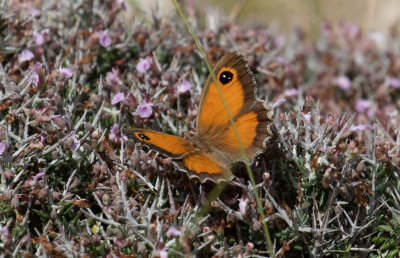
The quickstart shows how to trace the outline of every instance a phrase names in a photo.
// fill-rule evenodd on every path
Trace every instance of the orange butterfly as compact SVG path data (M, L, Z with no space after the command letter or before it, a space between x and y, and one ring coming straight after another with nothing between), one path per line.
M197 116L196 125L197 134L188 139L145 129L123 129L124 134L157 150L163 154L174 159L176 165L182 170L187 171L190 178L198 177L202 183L207 180L218 181L225 180L230 181L233 176L231 170L232 164L242 160L240 149L227 113L213 80L209 75L201 96L199 112ZM247 64L246 60L236 52L228 52L222 57L213 70L217 77L220 86L244 146L245 152L249 160L253 161L256 155L266 149L266 143L272 134L269 126L272 122L273 110L255 96L255 79Z

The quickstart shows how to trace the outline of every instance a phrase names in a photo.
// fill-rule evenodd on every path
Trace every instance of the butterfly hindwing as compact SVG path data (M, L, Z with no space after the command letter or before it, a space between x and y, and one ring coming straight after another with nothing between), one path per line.
M270 125L272 122L272 117L273 113L271 109L265 105L265 103L261 101L257 101L255 105L248 111L235 117L234 121L247 156L251 162L258 153L266 148L266 143L272 134L270 129ZM222 132L218 134L217 140L215 142L215 147L219 149L223 149L225 153L229 153L236 159L241 159L240 147L231 124L228 124Z
M222 180L230 181L233 176L229 168L227 168L219 161L214 157L208 154L204 153L195 152L190 154L183 158L182 162L180 164L188 173L190 178L195 177L199 178L202 183L208 179L218 182Z

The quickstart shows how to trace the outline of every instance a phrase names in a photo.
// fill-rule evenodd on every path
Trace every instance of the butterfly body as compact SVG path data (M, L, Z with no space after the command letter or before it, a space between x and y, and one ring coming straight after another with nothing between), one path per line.
M125 129L124 133L130 137L149 146L174 159L176 165L183 170L187 171L190 177L198 177L202 182L206 180L219 181L232 179L231 167L237 162L243 160L238 142L227 112L219 94L217 87L209 76L202 93L198 115L196 121L196 133L193 137L184 138L145 129ZM221 59L214 68L215 73L223 95L237 129L247 157L250 161L254 160L255 156L266 148L266 143L272 134L269 126L272 122L273 111L266 104L255 97L255 80L244 58L235 52L228 52Z

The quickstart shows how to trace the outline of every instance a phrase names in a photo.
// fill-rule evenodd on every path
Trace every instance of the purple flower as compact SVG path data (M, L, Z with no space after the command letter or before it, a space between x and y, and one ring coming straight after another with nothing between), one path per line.
M39 82L39 75L35 72L33 72L30 77L29 80L30 82L34 84L35 87L37 87Z
M351 23L346 26L346 30L349 36L354 37L356 37L360 30L358 26L356 24L352 23Z
M273 108L281 106L282 104L286 102L286 99L285 98L281 98L279 99L273 104Z
M31 16L35 17L39 17L41 15L41 11L34 8L28 8L28 12Z
M1 234L4 236L9 236L10 234L9 228L6 226L1 229Z
M28 61L34 58L34 54L29 50L28 49L24 49L21 53L18 58L18 61L20 64L26 61Z
M34 84L35 87L37 87L39 82L39 79L38 68L42 66L43 65L39 62L36 62L34 66L31 68L32 72L32 73L29 79L29 82Z
M294 88L292 89L286 90L284 93L285 96L288 97L296 96L298 94L298 90Z
M121 9L125 11L127 10L127 6L125 0L117 0L117 2L120 6Z
M184 81L180 84L178 86L178 93L184 93L190 91L190 90L192 86L190 82L186 80Z
M117 143L121 141L121 139L124 140L128 140L127 136L122 136L121 138L121 134L119 128L119 126L116 122L113 126L109 135L109 139L114 142Z
M114 105L122 101L124 101L125 98L124 93L118 92L120 93L118 93L113 97L112 102L111 104Z
M102 30L104 31L100 31L99 41L100 45L104 47L105 48L106 48L111 45L112 41L112 40L108 33L108 30Z
M331 31L331 24L330 26L329 22L325 21L323 21L321 25L321 28L322 32L327 33Z
M71 68L59 68L58 70L60 74L67 77L71 77L73 76L73 72Z
M341 89L346 90L350 89L351 85L351 81L350 80L347 76L341 75L342 76L338 76L336 80L337 85L341 88Z
M140 59L137 65L136 66L137 71L140 73L144 73L150 68L151 62L150 64L151 60L151 57L147 57L145 58L140 58Z
M73 151L73 152L77 150L80 146L80 142L76 137L75 135L73 136L72 137L73 142L71 143L69 147L70 147L71 151Z
M376 43L376 44L380 45L384 43L385 39L385 37L383 33L379 32L371 32L369 35L369 39Z
M355 110L360 113L362 113L366 111L372 107L372 102L370 100L362 99L358 99L355 104Z
M400 80L399 78L391 77L390 80L390 85L395 88L400 88Z
M32 178L30 178L26 180L26 184L28 187L32 187L35 186L38 180L39 179L41 178L46 174L42 172L43 173L39 173L37 174Z
M302 113L303 116L305 120L309 123L310 123L311 117L311 112L307 112L309 113L304 114L306 113Z
M142 102L144 103L139 104L137 108L137 112L139 115L139 116L143 118L147 118L151 116L152 112L152 108L153 104L150 102Z
M178 229L172 226L171 226L168 230L166 234L167 236L167 237L171 238L172 237L177 237L182 235L182 232Z
M282 57L276 57L275 60L277 62L280 64L282 64L286 65L288 62Z
M116 245L120 248L124 248L125 247L129 244L129 240L126 238L119 238L115 236L114 236L113 240Z
M112 70L112 72L107 72L106 79L109 82L114 83L118 82L118 69L113 67Z
M33 34L33 39L36 45L40 46L41 45L48 40L49 40L50 36L49 35L49 29L45 29L40 32L34 31Z
M119 128L118 124L115 123L112 128L111 133L110 131L109 138L110 140L115 142L116 143L118 142L118 138L117 134L119 133Z
M161 250L160 253L160 258L168 258L168 252L165 250Z
M286 38L283 36L277 36L274 40L274 42L277 46L279 48L284 46L286 41Z
M40 33L35 31L34 33L33 31L33 37L35 44L39 46L43 44L44 42L44 36Z
M361 124L356 126L352 125L350 130L353 131L361 131L373 129L373 126L368 124L364 125Z
M239 200L239 209L241 213L246 213L249 200L246 195L246 197L244 196L242 196Z
M2 155L4 153L5 149L5 145L4 144L0 142L0 155Z
M43 173L40 173L36 174L33 178L35 179L33 180L38 180L39 179L45 175L45 173L41 172Z

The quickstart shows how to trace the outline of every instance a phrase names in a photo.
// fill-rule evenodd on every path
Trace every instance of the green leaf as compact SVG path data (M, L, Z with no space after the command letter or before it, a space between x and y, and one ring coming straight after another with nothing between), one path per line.
M387 225L380 225L379 227L378 225L378 229L382 231L389 232L393 232L393 228L391 226Z
M349 244L345 251L347 254L349 252L351 248L351 244Z

